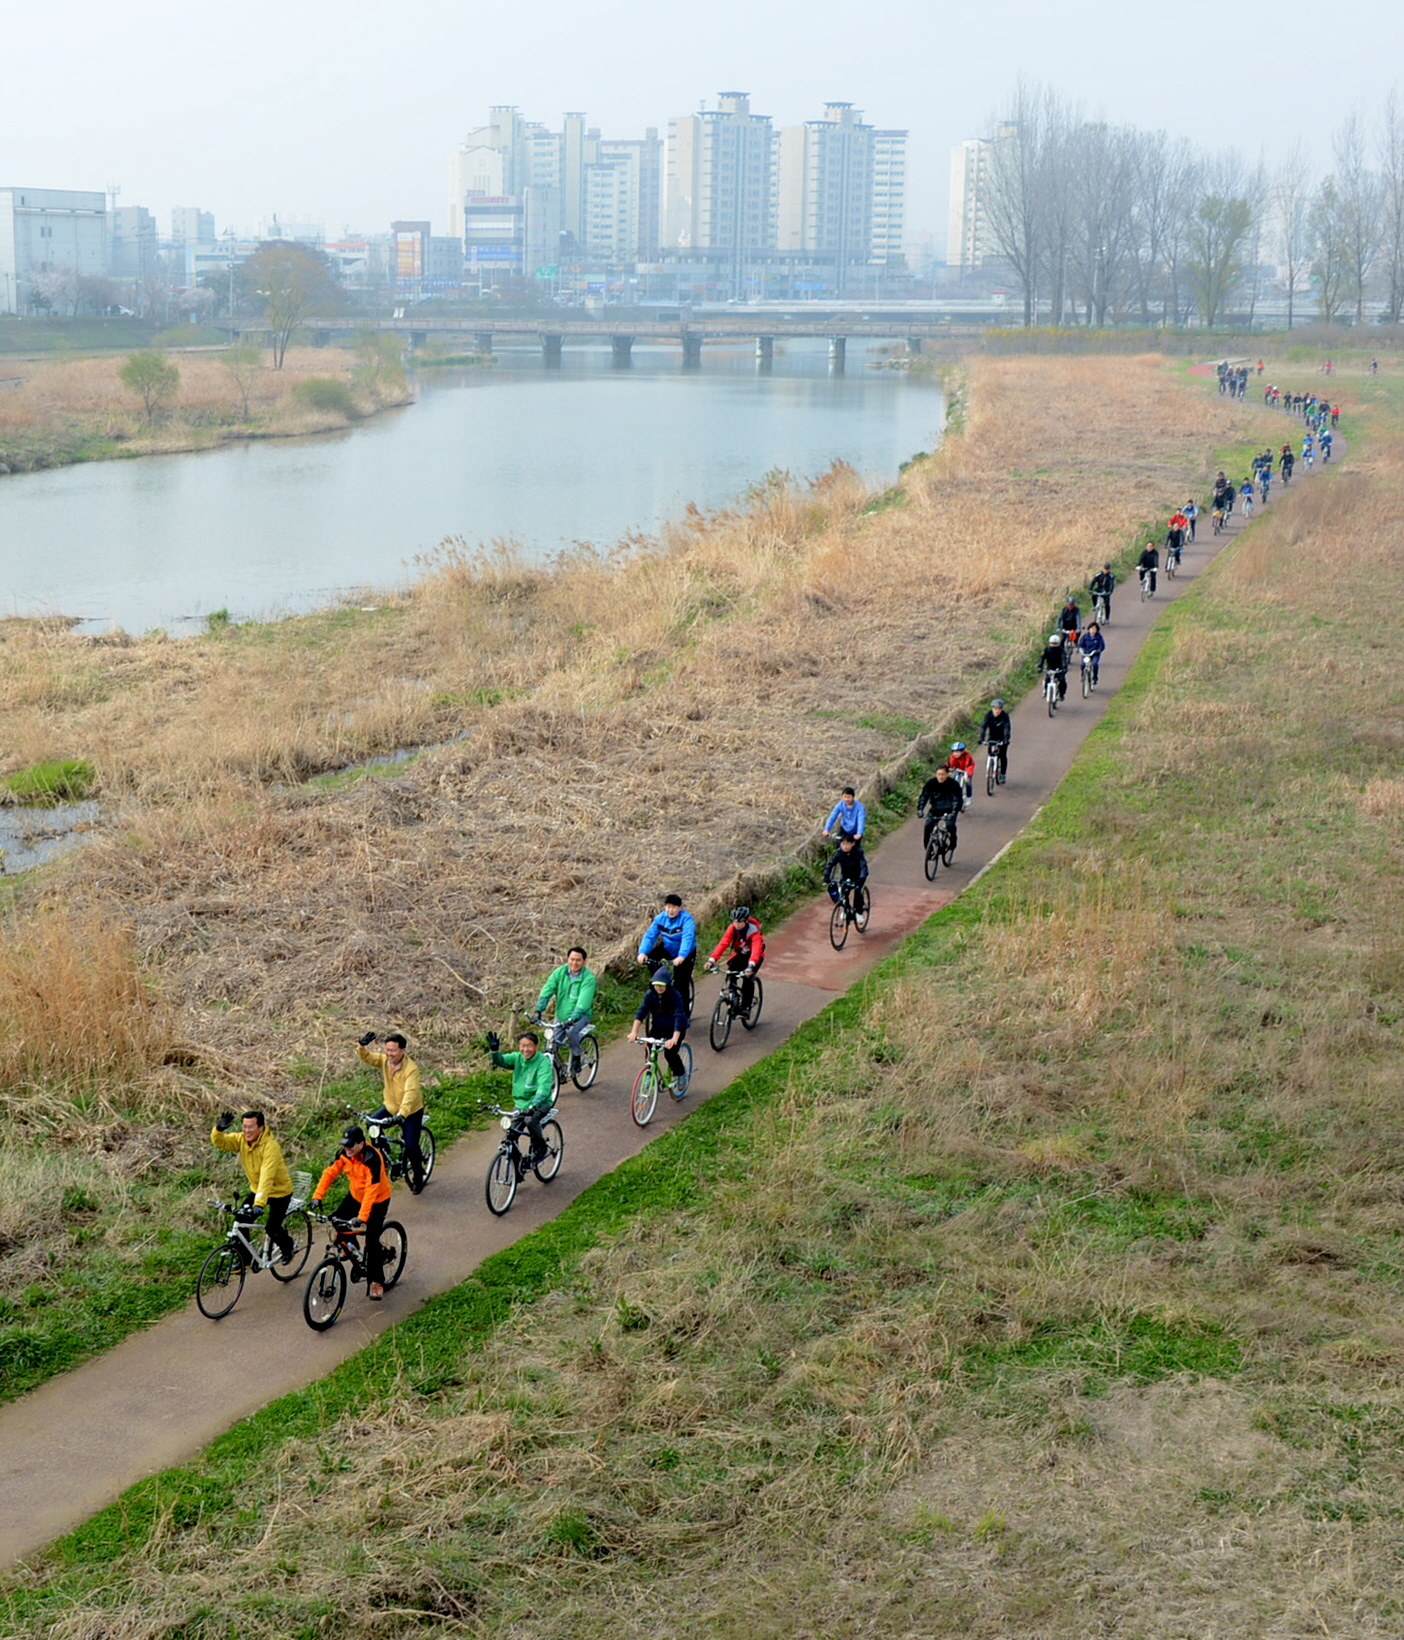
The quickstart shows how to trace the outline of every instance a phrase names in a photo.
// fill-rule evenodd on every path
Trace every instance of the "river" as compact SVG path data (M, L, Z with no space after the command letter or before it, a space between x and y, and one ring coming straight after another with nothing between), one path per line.
M682 372L677 349L635 347L633 368L613 370L608 351L567 350L561 371L545 371L535 348L507 351L493 368L422 371L418 401L337 435L235 444L210 452L99 463L0 478L0 612L74 616L91 629L198 631L210 611L227 610L232 619L266 618L328 604L364 589L393 589L414 577L416 562L453 537L474 545L508 537L543 557L576 540L610 544L632 531L650 533L693 501L706 508L729 502L772 468L812 477L841 457L877 484L891 481L901 461L937 442L945 405L929 378L866 367L874 356L850 344L847 374L831 375L824 343L792 342L762 376L749 349L711 346L697 371Z

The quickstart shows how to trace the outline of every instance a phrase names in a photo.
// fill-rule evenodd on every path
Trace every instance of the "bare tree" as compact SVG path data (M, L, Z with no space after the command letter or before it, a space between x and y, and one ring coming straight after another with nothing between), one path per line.
M1287 303L1287 328L1293 328L1297 300L1310 275L1312 246L1310 230L1311 198L1307 157L1300 139L1279 164L1271 186L1272 211L1278 242L1280 277Z
M61 266L33 272L30 277L31 301L50 310L62 309L73 315L77 314L81 298L81 284L77 269L71 266Z
M341 293L331 276L328 263L322 255L305 246L283 243L264 244L243 267L243 286L260 298L271 333L274 369L281 369L294 331L304 319L336 307Z
M1333 141L1344 244L1344 257L1347 273L1347 297L1354 302L1356 324L1362 323L1369 280L1379 248L1380 187L1378 179L1368 167L1366 156L1367 149L1363 121L1358 112L1352 112L1336 133Z
M1349 229L1341 196L1334 177L1327 177L1318 190L1310 210L1310 230L1313 247L1312 282L1316 290L1319 311L1323 319L1334 322L1348 299L1349 261Z
M1252 242L1254 212L1250 197L1251 185L1238 154L1229 152L1208 163L1187 229L1188 253L1186 268L1202 322L1211 329L1225 316L1230 300L1242 284L1247 270L1246 258Z
M1397 91L1391 91L1384 107L1378 145L1380 201L1380 259L1385 285L1385 321L1399 324L1404 308L1404 116Z
M1022 291L1024 325L1031 326L1035 320L1039 274L1044 260L1046 217L1046 170L1049 129L1053 121L1052 97L1020 81L1006 116L996 123L987 168L987 220L997 253L1008 263Z
M231 378L240 395L242 407L242 418L247 422L250 414L249 404L250 394L261 368L261 350L253 343L237 343L224 349L219 355L220 361Z

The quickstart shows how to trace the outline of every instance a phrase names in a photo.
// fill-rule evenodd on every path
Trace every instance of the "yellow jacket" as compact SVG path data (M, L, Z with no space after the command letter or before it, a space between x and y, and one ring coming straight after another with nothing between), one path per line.
M216 1147L239 1155L257 1206L265 1206L268 1199L292 1195L293 1184L279 1145L266 1126L253 1146L246 1142L240 1130L222 1132L213 1127L210 1137Z
M423 1110L424 1105L418 1068L408 1056L403 1057L398 1071L391 1071L386 1055L357 1045L357 1053L362 1061L380 1070L383 1078L383 1104L391 1116L407 1116Z

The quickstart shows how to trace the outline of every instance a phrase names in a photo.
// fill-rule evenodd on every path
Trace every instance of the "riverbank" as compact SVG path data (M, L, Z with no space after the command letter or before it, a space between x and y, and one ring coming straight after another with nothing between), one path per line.
M140 392L122 381L123 358L108 356L5 364L5 387L0 393L0 476L93 461L211 449L228 442L301 436L339 430L380 410L410 402L412 395L397 353L372 336L358 352L317 348L290 349L282 371L271 370L264 351L251 348L159 352L159 357L178 372L178 383L148 411Z
M1080 1640L1090 1632L1368 1635L1389 1632L1400 1468L1397 1309L1400 1158L1389 1141L1400 1019L1397 747L1388 734L1341 736L1332 724L1389 724L1398 638L1380 615L1379 589L1397 570L1404 467L1374 438L1369 472L1322 476L1264 517L1170 613L1078 764L1026 839L855 994L554 1224L318 1387L238 1427L195 1466L151 1483L11 1584L7 1627L17 1635L199 1625L214 1588L250 1637L326 1627L360 1640L406 1620L431 1633L716 1636L1029 1633ZM1306 625L1323 635L1284 690L1281 660ZM252 1575L244 1596L223 1575L233 1557Z

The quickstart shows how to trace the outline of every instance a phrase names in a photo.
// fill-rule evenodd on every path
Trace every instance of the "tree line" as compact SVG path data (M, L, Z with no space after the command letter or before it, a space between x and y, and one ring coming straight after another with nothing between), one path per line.
M1024 323L1178 325L1250 322L1265 297L1285 304L1288 327L1304 316L1362 321L1368 304L1388 323L1399 323L1404 305L1404 112L1393 92L1373 122L1355 111L1333 134L1329 174L1319 177L1301 141L1275 165L1247 162L1237 151L1205 152L1186 139L1088 118L1054 90L1021 83L994 126L979 192L987 262L1006 267L1021 291Z

